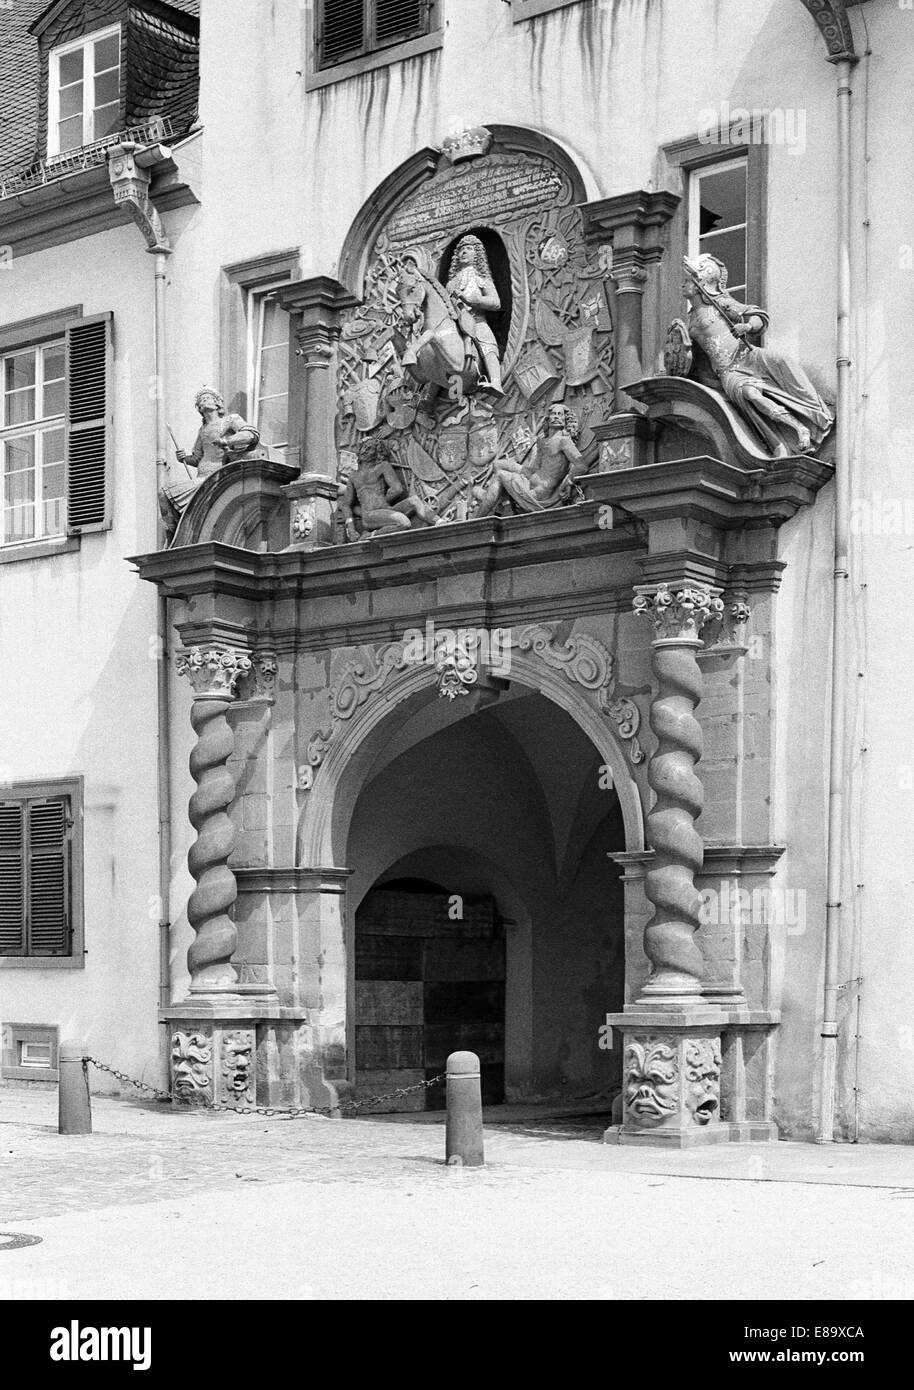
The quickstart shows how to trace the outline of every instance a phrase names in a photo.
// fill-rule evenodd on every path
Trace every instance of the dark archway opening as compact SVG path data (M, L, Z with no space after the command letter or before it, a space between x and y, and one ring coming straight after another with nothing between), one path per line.
M422 878L397 878L379 883L364 898L355 916L356 1082L359 1093L413 1086L441 1075L451 1051L468 1050L479 1055L483 1104L501 1104L505 1097L505 931L494 897L464 897ZM444 1087L438 1086L406 1097L403 1109L442 1109L445 1103Z

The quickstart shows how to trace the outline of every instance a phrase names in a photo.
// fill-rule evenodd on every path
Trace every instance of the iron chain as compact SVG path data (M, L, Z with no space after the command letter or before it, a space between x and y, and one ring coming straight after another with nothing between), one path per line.
M344 1112L355 1112L369 1106L388 1100L398 1099L433 1087L445 1081L447 1073L441 1073L434 1077L411 1086L399 1088L391 1092L355 1100L342 1101L335 1107L291 1107L287 1108L213 1102L207 1102L205 1108L218 1112L232 1112L240 1114L255 1114L270 1117L280 1116L288 1118L297 1118L308 1115L334 1115ZM161 1101L172 1102L174 1098L171 1094L132 1077L90 1056L83 1059L84 1071L90 1063L97 1069L113 1076L123 1083L148 1094Z

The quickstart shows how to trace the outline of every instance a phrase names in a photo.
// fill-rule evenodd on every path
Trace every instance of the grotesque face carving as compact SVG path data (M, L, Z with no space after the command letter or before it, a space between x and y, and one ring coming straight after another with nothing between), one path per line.
M676 1115L679 1077L677 1055L674 1047L661 1041L642 1039L631 1043L626 1052L626 1070L625 1103L628 1117L641 1127L658 1127Z
M718 1118L719 1112L721 1057L718 1043L713 1039L698 1039L687 1042L685 1056L686 1106L696 1125L703 1126Z
M211 1041L204 1034L176 1032L172 1040L172 1061L173 1087L176 1095L185 1097L197 1095L207 1089L209 1082L209 1067L212 1056Z
M248 1096L250 1087L253 1046L253 1037L245 1033L225 1034L223 1069L226 1090L233 1099L240 1100Z

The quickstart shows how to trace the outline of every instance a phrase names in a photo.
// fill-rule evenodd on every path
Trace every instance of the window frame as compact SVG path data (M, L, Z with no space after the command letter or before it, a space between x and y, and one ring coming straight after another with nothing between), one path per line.
M2 1031L2 1049L0 1053L0 1078L5 1079L57 1082L59 1078L59 1025L8 1023L4 1022L0 1027ZM49 1043L51 1051L51 1060L48 1068L29 1065L23 1066L20 1062L20 1044Z
M668 322L683 315L682 284L682 256L688 254L689 178L693 172L739 157L747 158L747 277L746 302L764 306L766 297L767 253L768 150L767 138L755 143L725 140L710 142L696 134L660 146L661 169L667 171L663 183L671 192L683 195L678 209L669 226L669 246L663 264L669 268L660 291L662 320Z
M689 257L694 258L701 253L700 241L716 234L717 229L704 235L700 231L700 191L703 178L741 168L745 170L746 180L745 217L743 222L719 230L725 232L744 230L744 264L746 275L745 282L735 287L728 285L728 293L738 289L741 295L747 296L749 281L749 154L744 153L691 167L687 171L687 199L685 236Z
M93 127L90 139L86 137L90 127L94 125L96 73L94 67L94 44L117 34L119 43L118 56L118 107L121 112L124 60L124 46L123 25L119 22L50 49L48 56L48 103L47 158L51 160L62 158L99 143L110 136L96 136ZM60 105L60 59L80 50L92 55L93 68L91 78L87 77L84 58L84 99L82 113L83 139L80 145L61 152L59 137ZM85 88L90 80L92 85L92 103L85 102Z
M247 286L245 291L247 335L247 399L250 403L249 421L256 429L261 430L260 414L261 398L259 388L259 366L263 345L262 339L265 305L270 298L275 296L278 290L290 283L289 275L264 282ZM277 452L284 461L290 443L289 437L282 443L265 440L261 432L261 441L268 450ZM287 402L286 423L286 434L289 435L289 420L288 405L291 393L291 376L288 363L288 351L291 339L291 330L287 342L286 387L285 396ZM287 319L291 323L288 311L284 311ZM264 399L276 399L275 395Z
M66 436L67 422L66 395L67 374L66 367L66 336L60 336L41 342L20 346L0 353L0 551L8 553L17 547L52 544L65 539L68 533L67 520L68 485ZM37 411L39 403L43 406L45 353L52 348L61 348L64 358L63 376L51 380L63 384L62 412L53 416L35 415L32 420L10 425L6 419L6 403L5 364L11 359L31 352L35 359L35 380L32 389L35 394ZM6 485L6 446L8 442L31 434L36 440L32 471L35 479L33 503L34 532L31 536L9 541L5 539ZM48 466L63 466L64 485L60 500L62 504L61 530L48 532L45 527L43 488L45 462L44 457L44 436L59 430L63 436L63 456Z
M63 797L68 797L70 822L68 875L69 935L69 953L58 955L0 954L0 971L11 968L26 969L83 969L85 964L84 919L84 779L80 774L62 778L21 782L15 781L0 787L0 801L28 802Z
M518 23L535 18L559 9L565 8L573 4L581 3L581 0L511 0L511 11L513 23Z
M365 72L409 59L440 48L444 38L444 0L428 0L428 25L425 33L378 48L363 47L363 52L322 67L320 56L321 23L324 0L308 0L305 12L305 50L307 55L305 90L310 91L342 81ZM362 34L368 26L367 19Z

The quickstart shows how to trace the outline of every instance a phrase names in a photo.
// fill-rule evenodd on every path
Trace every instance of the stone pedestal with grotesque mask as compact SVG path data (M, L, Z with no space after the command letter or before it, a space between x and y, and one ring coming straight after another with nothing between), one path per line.
M623 1031L623 1120L620 1128L607 1131L606 1142L659 1145L680 1148L730 1141L730 1126L721 1122L721 1027L725 1016L711 1009L672 1014L663 1019L652 1011L633 1011L625 1016Z

